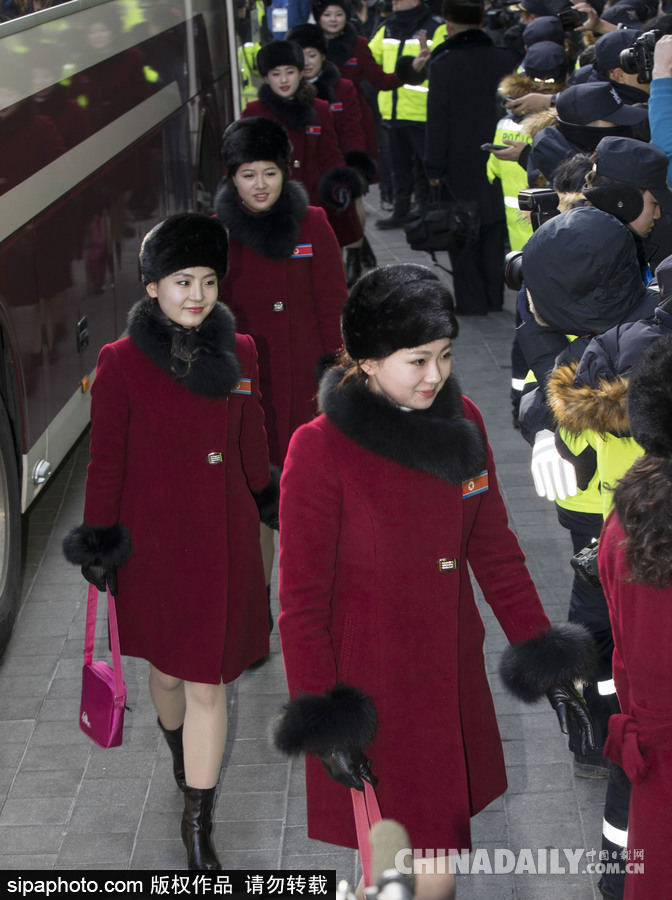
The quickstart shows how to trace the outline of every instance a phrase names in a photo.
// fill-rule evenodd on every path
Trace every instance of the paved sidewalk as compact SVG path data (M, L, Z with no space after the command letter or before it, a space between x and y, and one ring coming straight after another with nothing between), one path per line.
M185 855L178 830L182 799L173 781L169 752L157 728L147 686L148 666L143 661L124 658L124 672L129 694L123 747L102 751L83 736L77 725L87 590L78 570L64 562L59 545L66 530L81 520L89 442L85 436L26 517L26 563L22 607L11 643L0 665L0 870L182 869ZM272 633L272 657L260 670L245 673L229 690L230 728L216 812L216 840L224 869L277 868L288 870L333 868L353 885L360 875L356 853L306 838L302 763L283 759L268 745L268 724L287 697L277 629ZM486 653L508 765L509 791L473 820L473 847L483 850L508 849L514 852L559 849L559 862L568 867L562 849L599 850L605 781L575 778L571 758L552 711L546 702L528 708L503 693L495 671L505 638L489 609L481 602L487 632ZM513 297L504 311L481 318L462 317L455 349L455 368L465 392L483 410L513 528L518 534L549 617L555 623L566 619L571 579L569 537L557 523L553 505L535 495L529 470L530 450L511 424L509 392ZM595 874L523 874L474 874L458 876L459 899L598 900ZM368 197L368 236L381 265L402 260L432 264L428 256L408 250L401 231L379 232L372 223L380 214L374 189ZM277 581L271 596L277 614Z

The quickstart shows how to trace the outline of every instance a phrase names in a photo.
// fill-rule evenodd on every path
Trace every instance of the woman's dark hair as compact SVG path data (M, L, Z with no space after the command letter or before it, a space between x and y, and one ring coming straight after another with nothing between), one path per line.
M614 506L626 535L624 547L626 561L631 573L631 581L665 589L672 581L672 555L669 550L672 544L672 458L647 453L638 459L619 481L614 492Z

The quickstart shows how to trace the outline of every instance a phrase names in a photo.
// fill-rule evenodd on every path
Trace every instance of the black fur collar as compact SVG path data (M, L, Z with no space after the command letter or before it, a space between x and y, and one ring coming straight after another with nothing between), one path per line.
M218 189L215 197L214 208L215 213L228 230L230 237L272 260L280 260L290 257L297 244L300 228L300 223L306 213L308 205L308 198L304 188L299 183L287 181L277 202L266 212L252 213L241 203L236 190L229 180L225 179Z
M364 448L409 468L421 470L452 484L460 484L483 470L486 458L486 439L476 423L464 417L461 392L453 374L449 378L431 407L426 410L407 411L395 406L382 396L374 393L363 383L351 379L338 387L344 372L343 368L334 368L327 372L321 382L319 395L320 407L330 421L345 435Z
M327 59L337 65L343 65L348 59L352 58L355 45L358 36L355 27L351 23L347 23L344 30L340 34L333 38L327 40Z
M258 96L259 100L275 115L291 128L302 131L308 126L314 123L316 114L312 104L312 99L296 95L291 99L287 100L275 94L270 86L265 83L259 87Z
M129 336L138 349L157 365L194 393L212 397L226 396L235 388L241 377L240 365L235 352L235 322L229 308L218 302L199 328L185 329L172 323L162 312L157 302L144 299L135 304L129 313L128 324Z
M336 88L341 78L340 72L334 63L325 60L320 74L313 83L317 90L317 97L330 103L334 102L336 98Z

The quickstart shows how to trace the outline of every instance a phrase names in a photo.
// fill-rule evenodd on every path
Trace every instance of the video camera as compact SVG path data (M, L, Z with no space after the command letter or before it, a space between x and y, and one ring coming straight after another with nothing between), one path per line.
M637 38L632 46L621 51L619 57L619 66L628 74L636 74L639 83L646 84L651 82L654 60L654 53L655 45L662 35L661 30L653 29L643 33Z
M559 213L558 207L559 199L557 192L549 188L533 188L518 192L518 205L520 210L529 211L532 227L535 231L546 221ZM523 285L522 266L523 250L515 250L508 253L505 258L504 271L504 277L505 283L508 288L517 292Z

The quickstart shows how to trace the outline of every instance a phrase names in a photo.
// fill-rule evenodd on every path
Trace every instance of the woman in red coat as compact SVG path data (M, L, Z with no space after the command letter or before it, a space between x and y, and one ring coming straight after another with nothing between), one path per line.
M316 88L318 98L327 101L334 121L338 142L346 163L359 171L366 191L377 174L376 160L366 151L366 142L359 103L354 86L348 79L342 78L338 68L326 59L326 41L320 28L312 24L303 24L292 27L287 37L303 48L305 66L304 73L306 80ZM368 240L364 237L346 250L346 277L349 288L361 276L363 263L371 267L376 265L376 260ZM355 201L357 212L364 232L366 220L366 214L362 197L358 197Z
M350 245L362 239L362 227L353 202L362 192L362 182L358 172L345 164L327 102L316 98L316 90L303 79L304 59L302 50L294 41L276 40L262 47L257 56L257 68L265 81L258 91L259 99L248 104L242 114L243 117L258 116L274 119L286 129L292 145L292 157L290 169L292 179L301 182L307 191L310 204L324 208L341 247Z
M314 0L312 7L314 19L321 29L327 42L327 59L338 67L342 77L350 80L356 89L366 136L366 150L373 158L377 159L377 141L374 115L365 95L363 83L365 80L378 91L385 90L395 90L403 85L395 73L386 73L373 57L366 38L358 34L354 26L350 21L351 5L347 0Z
M432 856L425 848L455 852L470 847L469 818L506 790L504 761L482 650L484 631L469 578L470 566L512 646L506 652L504 680L523 699L534 700L546 693L564 722L569 712L583 718L587 744L593 741L584 705L570 683L590 670L591 638L577 625L550 626L508 523L480 413L461 393L451 370L451 342L458 332L451 294L428 268L415 265L396 265L372 270L358 281L343 309L342 330L347 355L342 366L327 371L320 388L321 416L294 433L280 485L280 634L291 699L275 729L276 745L286 753L305 752L309 836L348 847L357 847L350 797L342 785L362 789L362 778L375 776L382 815L399 821L410 833L410 846ZM453 876L427 875L416 877L416 897L451 897Z
M184 794L182 830L190 870L220 869L211 839L213 803L227 732L226 683L235 679L249 664L269 651L263 569L258 539L259 513L257 506L269 482L269 460L259 395L255 346L250 336L236 335L232 313L218 301L218 281L227 269L227 240L221 222L206 216L185 213L164 220L145 237L139 257L147 296L133 307L129 316L128 336L101 349L92 394L92 429L83 524L73 529L64 540L65 554L97 588L116 594L121 653L150 661L149 689L173 757L175 777Z
M631 371L627 394L628 416L633 437L646 451L620 480L614 494L614 509L603 526L598 553L600 576L609 607L615 645L613 660L614 680L622 713L611 716L604 754L623 769L632 784L629 812L624 900L647 900L669 894L669 849L672 838L670 811L672 804L672 565L670 550L672 536L672 337L660 338L644 351Z
M281 469L293 431L316 415L317 365L324 356L334 356L341 346L340 315L347 291L339 246L322 208L309 206L304 188L289 178L289 162L292 150L286 131L277 122L261 117L239 119L226 130L223 143L223 162L228 174L217 191L214 210L229 232L229 270L221 286L222 297L234 314L239 328L253 337L259 352L260 383L271 462ZM274 552L272 531L261 525L267 580L269 584Z

